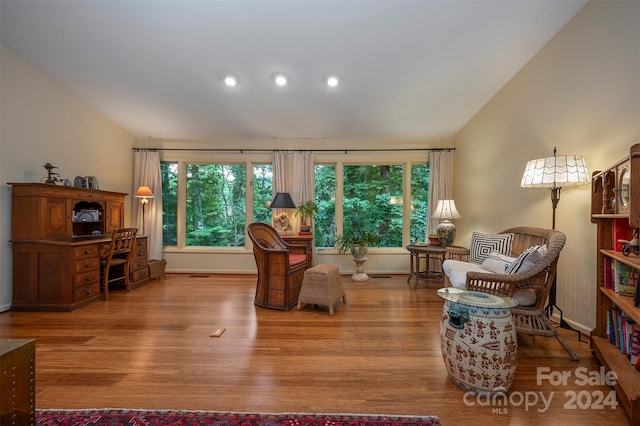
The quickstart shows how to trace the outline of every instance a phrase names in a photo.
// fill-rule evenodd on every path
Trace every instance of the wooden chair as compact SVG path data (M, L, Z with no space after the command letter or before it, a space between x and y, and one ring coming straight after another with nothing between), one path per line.
M285 242L273 227L265 223L255 222L247 226L248 234L253 244L253 251L258 273L256 292L254 302L257 306L283 310L288 310L296 305L307 264L308 249L306 245L296 245Z
M101 261L101 281L104 293L104 299L108 301L109 283L119 281L123 281L127 290L131 291L129 272L130 261L134 250L136 240L137 228L121 228L113 231L109 248L102 254Z
M545 305L556 275L558 258L566 240L565 234L557 230L529 227L517 227L502 231L500 234L513 234L511 250L511 256L516 257L532 246L545 244L547 248L547 253L531 267L520 272L509 274L469 271L466 275L465 289L518 298L525 293L533 302L518 306L512 309L516 326L518 332L549 337L555 337L573 360L578 361L578 356L567 344L549 320L545 311ZM445 260L450 259L468 261L469 250L457 247L446 247L445 252ZM451 285L446 276L444 285Z

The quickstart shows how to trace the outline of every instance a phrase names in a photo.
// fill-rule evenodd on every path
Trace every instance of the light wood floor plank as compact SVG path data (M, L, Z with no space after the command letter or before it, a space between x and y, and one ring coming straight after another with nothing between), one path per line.
M575 373L576 367L599 371L587 342L578 342L576 333L560 331L582 360L574 363L555 340L541 337L519 336L519 358L515 381L509 393L514 398L519 395L554 397L547 411L541 401L527 408L516 398L503 407L482 406L476 397L469 398L449 380L440 354L439 323L443 301L436 295L437 283L421 283L416 290L406 284L406 275L372 279L363 283L351 282L349 275L343 278L348 303L337 303L333 318L326 307L306 307L285 312L254 307L255 276L212 275L202 278L170 273L164 281L156 281L130 292L113 290L108 302L101 301L71 313L41 313L7 312L0 314L0 337L5 338L36 338L36 408L108 408L214 410L231 411L438 415L444 425L486 424L503 425L574 425L629 424L621 406L616 409L567 409L562 406L569 401L564 392L582 392L583 398L594 398L597 391L610 393L608 386L577 386L573 376L566 386L552 386L546 381L536 384L536 367L548 367L554 371ZM221 337L208 337L218 327L227 329Z

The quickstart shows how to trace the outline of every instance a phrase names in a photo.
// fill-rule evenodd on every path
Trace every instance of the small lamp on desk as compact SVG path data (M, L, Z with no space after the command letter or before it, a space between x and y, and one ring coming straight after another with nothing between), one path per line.
M142 199L140 201L142 205L142 217L143 225L142 234L146 236L145 227L145 205L149 202L149 198L155 198L151 190L148 186L140 186L136 192L134 197Z
M269 207L272 209L295 209L296 206L290 194L286 192L277 192ZM273 217L274 227L280 234L288 234L292 233L292 227L290 218L285 210Z

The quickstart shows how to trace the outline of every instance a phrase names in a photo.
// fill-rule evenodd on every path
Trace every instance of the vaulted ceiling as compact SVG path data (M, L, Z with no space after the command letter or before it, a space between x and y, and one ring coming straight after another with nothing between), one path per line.
M440 0L256 1L170 0L86 1L0 0L0 32L2 44L11 49L137 137L205 141L234 138L427 138L452 136L552 38L585 4L585 0ZM290 77L286 87L274 86L272 77L278 71ZM324 80L332 73L340 77L339 86L329 89ZM223 77L232 72L239 81L235 87L224 86Z

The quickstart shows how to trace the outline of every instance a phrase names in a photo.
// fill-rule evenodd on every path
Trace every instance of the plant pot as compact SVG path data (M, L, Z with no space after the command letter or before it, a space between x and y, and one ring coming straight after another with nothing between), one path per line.
M438 246L440 245L440 241L438 237L436 236L429 236L429 244L431 245Z
M364 258L367 253L368 246L366 245L362 245L354 244L351 249L350 251L354 258L359 259Z
M309 233L311 232L311 226L309 225L301 225L300 228L300 232Z

